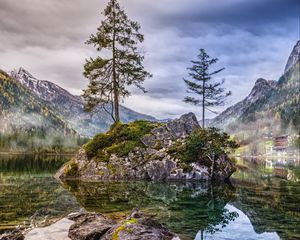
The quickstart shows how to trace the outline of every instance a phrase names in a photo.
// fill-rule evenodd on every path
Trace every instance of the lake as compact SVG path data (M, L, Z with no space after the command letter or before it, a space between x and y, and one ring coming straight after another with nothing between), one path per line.
M71 157L64 156L0 155L0 233L18 226L43 226L72 212L84 209L106 214L116 219L122 218L136 206L146 214L153 217L184 239L300 239L300 181L300 171L298 167L291 168L291 181L280 179L273 176L273 169L265 168L264 164L252 163L241 159L239 163L242 167L232 176L231 184L183 183L122 182L116 183L69 181L61 183L54 179L53 175L63 163Z

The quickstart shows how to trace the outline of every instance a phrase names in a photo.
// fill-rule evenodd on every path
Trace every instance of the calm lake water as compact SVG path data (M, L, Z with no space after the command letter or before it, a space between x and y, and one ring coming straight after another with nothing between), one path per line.
M79 181L69 181L62 184L55 180L52 176L63 163L68 160L68 157L43 156L17 156L1 155L0 160L0 231L11 229L18 225L27 226L31 225L42 226L71 212L84 208L89 211L94 211L107 214L115 218L122 218L134 208L138 207L146 214L154 217L184 239L300 239L300 182L296 182L300 175L299 168L292 168L292 182L273 177L272 169L266 169L262 165L240 161L244 167L233 175L231 184L213 185L206 183L182 183L175 184L142 182L120 183L86 183Z

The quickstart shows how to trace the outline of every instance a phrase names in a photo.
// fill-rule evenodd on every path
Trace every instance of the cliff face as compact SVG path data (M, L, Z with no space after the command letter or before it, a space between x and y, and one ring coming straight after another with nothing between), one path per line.
M269 92L276 88L278 82L270 80L269 81L262 78L258 78L255 84L249 95L243 100L232 106L228 108L210 122L210 125L213 126L220 128L224 128L231 123L241 118L246 111L252 106L259 103L259 101L265 97Z
M89 159L84 149L81 149L78 154L73 160L62 167L56 175L56 177L61 179L78 178L85 180L141 180L164 181L195 180L223 180L228 179L235 170L235 166L228 158L225 154L221 155L216 159L201 159L188 163L184 162L175 155L180 153L180 148L184 146L189 135L200 128L197 120L194 114L190 113L184 115L180 118L161 125L152 129L149 134L144 135L141 139L142 145L134 148L127 154L121 157L116 154L110 154L107 159L99 161L99 157ZM111 151L111 146L103 152ZM103 146L103 141L100 142ZM117 146L113 144L114 148Z
M287 61L284 73L279 79L278 81L268 81L262 78L258 79L250 93L246 98L234 105L228 108L210 122L210 126L214 126L231 132L229 125L233 125L235 129L240 124L246 124L250 122L254 123L256 122L258 114L260 119L274 120L277 113L281 118L281 123L284 127L290 124L297 128L300 127L299 111L300 91L300 74L299 76L300 68L300 40L294 47Z
M294 47L289 57L285 67L284 73L286 73L299 61L300 57L300 40L299 40Z

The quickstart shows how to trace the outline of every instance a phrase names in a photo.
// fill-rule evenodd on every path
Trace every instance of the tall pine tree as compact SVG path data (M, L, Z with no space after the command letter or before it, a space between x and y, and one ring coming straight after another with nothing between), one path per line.
M205 128L205 110L208 110L214 113L209 107L219 106L224 104L225 100L231 93L230 91L225 93L225 89L221 87L225 81L216 82L212 82L212 77L225 69L223 68L210 72L210 66L214 64L219 60L216 58L212 58L206 53L204 49L200 49L200 51L197 57L197 60L191 60L192 66L186 69L189 69L188 75L192 78L191 80L183 79L186 84L188 89L187 92L193 94L193 96L187 96L184 98L184 102L193 104L202 107L202 127ZM195 95L200 95L202 98L196 98Z
M86 90L84 90L83 96L86 102L85 110L90 111L99 105L105 107L110 103L112 104L111 111L112 118L116 122L120 121L119 106L120 98L131 95L127 88L130 84L136 86L145 92L145 90L141 85L146 78L153 76L145 70L143 64L144 56L138 50L138 44L144 42L144 36L140 32L140 27L139 23L129 19L124 11L116 0L110 0L103 13L104 19L98 28L96 33L91 35L85 44L92 45L101 53L101 57L91 58L87 59L84 68L84 76L90 80L89 84Z

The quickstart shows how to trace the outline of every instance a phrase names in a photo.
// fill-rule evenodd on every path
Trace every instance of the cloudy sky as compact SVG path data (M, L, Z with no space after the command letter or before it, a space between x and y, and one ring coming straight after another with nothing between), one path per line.
M199 48L205 48L209 55L219 58L218 66L227 68L217 78L226 80L225 87L231 90L233 94L228 100L226 106L216 109L220 111L244 98L250 91L256 79L260 77L277 80L283 72L286 61L293 46L299 38L300 11L299 0L161 0L157 1L143 0L120 0L121 4L125 9L131 19L140 22L145 38L143 49L146 53L145 66L153 74L153 78L146 81L144 85L148 91L146 95L132 88L133 95L124 101L124 105L138 111L152 115L159 118L172 118L189 111L196 112L200 117L201 112L199 108L185 104L182 100L185 95L185 88L182 78L186 76L189 63L197 54ZM101 12L108 1L98 0L0 0L0 68L8 71L22 66L38 78L54 82L75 94L80 94L88 82L82 75L83 63L87 57L95 55L94 49L84 44L89 35L95 31L101 20Z

